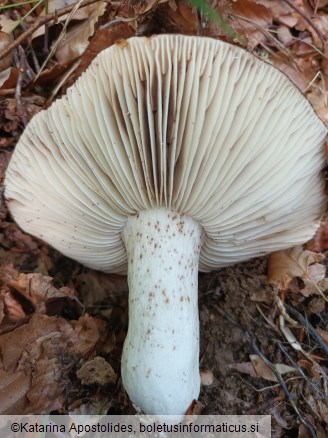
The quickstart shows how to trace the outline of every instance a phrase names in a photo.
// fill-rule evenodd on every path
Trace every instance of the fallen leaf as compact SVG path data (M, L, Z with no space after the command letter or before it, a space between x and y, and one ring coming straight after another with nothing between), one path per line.
M19 274L13 267L13 265L0 266L0 278L2 285L0 295L0 299L3 304L5 317L2 319L1 328L5 327L7 332L10 328L10 324L14 328L16 323L35 313L48 314L49 316L67 314L78 317L83 313L84 308L75 295L75 289L67 287L56 288L53 284L53 278L38 273L24 274Z
M253 362L240 362L242 363L238 363L228 364L228 368L233 369L241 373L247 374L251 376L252 377L257 377L257 375L254 367L252 363Z
M77 21L88 20L91 14L101 6L100 3L106 3L101 1L96 4L92 4L84 7L79 7L76 11L72 17L72 20ZM58 10L63 8L77 3L76 0L48 0L48 9L47 13L52 13ZM45 26L40 26L32 35L32 40L40 36L44 35L45 31ZM69 14L59 16L56 22L65 22ZM43 9L40 14L40 16L44 16L46 13L45 9ZM54 22L50 22L49 25L51 26Z
M311 5L313 9L313 10L317 10L323 8L328 5L328 0L309 0L309 2Z
M306 370L308 375L314 382L319 381L321 380L323 375L323 371L321 367L317 362L308 360L306 359L301 359L299 360L298 361L298 365L302 368Z
M17 410L10 413L22 414L27 411L40 414L54 410L64 408L67 387L71 386L70 373L80 359L87 358L96 351L97 346L104 341L106 324L102 321L86 316L81 317L78 321L68 321L59 317L52 317L36 314L31 317L28 323L6 334L0 336L0 371L4 377L0 382L1 390L7 393L7 399L10 398L10 403L3 403L2 407L6 413L25 396L26 402L21 411ZM25 378L19 387L11 388L12 382L18 381L23 375Z
M91 270L87 272L77 275L74 280L74 285L82 301L87 309L106 299L115 302L119 298L127 297L128 293L128 289L127 278L124 276L113 274L107 274Z
M74 288L64 287L58 289L53 286L53 280L51 277L36 273L37 274L20 274L14 279L9 282L8 286L16 291L16 295L17 297L17 292L23 297L30 302L34 309L34 312L43 314L51 312L51 315L59 314L57 310L62 309L63 305L65 305L67 309L70 305L69 301L73 302L74 308L80 307L80 314L82 313L83 305L78 303ZM57 300L62 303L58 306Z
M319 295L324 296L323 292L328 289L328 279L325 278L326 268L324 265L316 263L308 267L308 273L310 280L304 279L304 283L305 287L300 289L303 296L307 297L313 295Z
M294 43L295 41L289 27L281 25L277 29L277 36L279 40L284 46L285 47L287 47Z
M10 373L5 371L0 364L0 415L6 415L17 414L17 412L24 412L28 404L26 394L30 386L30 382L31 378L22 371L14 373Z
M307 250L303 250L303 246L297 246L290 249L274 252L269 256L268 275L268 279L269 283L274 285L280 289L286 290L289 284L293 278L297 277L314 282L318 280L323 273L323 271L312 267L310 270L310 266L322 261L325 257L321 254L318 254ZM311 279L311 273L315 274L315 279Z
M250 355L251 362L255 370L257 376L269 381L278 382L277 378L273 372L265 363L262 358L257 355ZM284 364L274 364L274 366L277 372L282 375L287 373L294 372L295 368L289 366Z
M8 89L16 87L19 71L18 73L18 69L11 67L9 67L4 70L2 70L1 65L0 63L0 89ZM8 63L11 64L11 61Z
M9 18L4 14L1 14L0 17L0 27L1 31L6 33L9 34L10 34L15 25L16 25L17 21L15 21Z
M269 28L272 24L272 15L271 8L269 8L252 0L238 0L231 4L231 7L235 21L234 28L239 34L247 38L248 42L248 47L252 49L265 40L266 36L262 30Z
M71 26L68 30L63 41L61 41L55 52L56 59L62 63L74 60L75 59L83 54L89 43L89 38L94 34L95 26L99 18L105 11L107 3L102 1L100 1L93 5L92 11L89 12L88 18L78 23Z
M229 364L228 367L234 369L239 372L249 375L253 377L260 377L266 380L274 382L278 381L274 373L273 372L258 355L250 355L251 362L248 362ZM282 375L288 373L293 372L296 370L288 365L280 364L275 364L274 366L278 372Z
M195 8L190 7L190 5L186 3L179 2L176 9L171 7L166 9L168 18L179 30L185 34L192 34L190 35L196 34L198 29L199 23L197 12Z
M322 421L327 425L328 423L328 403L318 397L315 397L311 395L308 395L306 399L307 402L311 408Z
M12 37L1 28L0 35L0 51L6 49L8 45L12 42ZM2 72L7 69L12 65L13 57L13 52L11 52L6 56L0 60L0 72ZM0 85L1 87L1 83L0 81Z

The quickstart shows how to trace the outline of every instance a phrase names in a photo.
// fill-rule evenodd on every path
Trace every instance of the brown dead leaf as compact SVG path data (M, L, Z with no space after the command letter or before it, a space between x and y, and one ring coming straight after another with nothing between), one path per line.
M193 419L199 415L204 407L204 406L200 401L194 400L193 400L186 413L186 424L193 421Z
M272 253L269 258L268 273L268 281L280 289L287 289L289 284L294 277L299 277L306 281L306 280L315 282L319 280L320 275L318 271L322 274L322 270L317 270L313 266L310 270L310 266L311 266L322 261L325 257L321 254L315 253L307 250L303 250L303 246L297 246L290 249ZM313 280L311 277L311 272L315 277Z
M71 385L69 373L81 358L88 358L90 354L95 352L98 344L103 341L104 332L106 327L105 323L88 316L81 317L78 321L68 321L59 317L50 317L43 315L34 315L27 324L16 329L9 333L0 336L0 369L5 375L7 384L3 390L7 391L11 382L16 381L22 374L29 379L24 380L25 384L8 395L11 399L10 405L21 399L23 389L26 396L27 404L23 411L14 413L23 413L27 411L41 414L52 410L64 408L66 388ZM8 402L6 406L0 406L0 413L8 409Z
M36 273L37 274L19 274L18 276L7 284L23 297L31 303L36 313L46 313L48 309L52 315L56 314L58 309L58 305L55 300L64 301L67 307L70 305L68 301L78 302L73 288L65 287L58 289L52 285L53 281L51 277ZM81 306L81 311L83 308L82 303Z
M5 292L2 298L2 302L4 311L4 316L0 324L0 328L4 326L8 330L8 324L17 322L22 320L27 316L21 304L14 298L10 292ZM1 300L1 295L0 298Z
M308 405L311 407L312 411L316 413L317 417L319 417L327 426L328 422L328 403L318 397L314 397L313 395L307 394L306 400Z
M51 13L56 11L57 10L64 8L73 4L76 3L76 0L48 0L47 3L48 13ZM90 13L90 8L86 7L82 8L79 8L74 16L74 19L81 20L85 19L88 15L86 14ZM45 10L43 9L40 15L45 15ZM64 18L60 17L63 20L67 15Z
M327 14L319 12L321 13L317 14L316 15L316 16L311 18L312 23L315 25L316 29L320 31L321 35L327 35L328 31L328 19ZM308 31L311 33L314 45L317 47L321 48L323 44L322 40L314 28L310 26L308 26Z
M20 129L21 123L20 117L17 113L17 102L16 98L8 98L3 101L4 108L0 108L0 128L7 132L11 133L16 130ZM37 112L39 112L43 108L45 99L42 96L34 94L32 95L25 93L21 100L24 110L29 121Z
M322 379L323 371L321 367L317 362L308 360L306 359L302 359L298 360L298 365L302 368L306 370L308 375L314 382L319 381Z
M323 264L315 264L310 266L309 266L308 270L309 280L303 279L305 287L300 289L303 296L307 297L313 295L323 295L323 291L328 290L328 279L325 278L326 268Z
M28 402L27 404L26 394L30 386L30 377L26 375L23 371L14 373L10 373L5 371L0 364L0 415L6 415L15 414L18 412L25 412Z
M238 0L231 4L231 7L235 21L234 28L239 34L248 39L248 46L252 49L257 46L261 42L267 38L261 30L269 28L272 24L272 20L273 18L271 9L259 3L252 0ZM244 17L244 20L239 17Z
M24 274L19 274L11 265L0 266L0 279L1 283L0 300L2 301L5 315L0 326L3 330L7 331L11 328L15 328L16 323L23 323L25 318L35 313L54 315L60 315L69 313L72 315L78 316L82 314L84 310L83 305L77 300L74 289L68 287L56 288L53 284L53 278L38 273Z
M11 20L13 19L8 18L5 14L1 14L0 17L0 29L1 31L6 33L9 34L11 33L13 28L16 24L18 22Z
M88 20L90 16L94 13L95 9L96 10L103 5L99 5L106 2L99 1L97 4L93 4L83 7L78 8L72 17L72 20L77 21ZM52 13L58 10L63 8L77 3L76 0L48 0L48 13ZM45 31L45 26L41 26L32 34L32 40L40 36L44 35ZM68 14L58 17L57 22L63 22L68 18ZM40 16L46 15L45 9L43 9L40 14ZM50 21L50 25L54 24Z
M0 51L4 50L11 42L12 41L12 37L7 33L2 30L0 32ZM0 72L2 72L7 69L12 65L13 56L12 52L7 55L7 56L0 60ZM0 85L1 87L1 82Z
M92 306L106 299L116 301L118 297L126 297L128 293L127 277L114 274L107 274L96 271L90 271L78 275L74 280L74 285L80 296L82 301L87 309Z
M251 362L255 370L257 377L260 377L266 380L276 382L278 381L275 375L271 369L266 365L262 358L257 355L250 355ZM288 373L293 372L296 370L294 368L284 364L274 364L274 366L278 372L282 375Z
M102 1L100 1L92 5L92 9L89 13L88 18L78 23L71 26L68 30L63 41L60 43L55 52L56 59L60 62L63 63L74 60L83 54L89 43L88 40L94 34L95 26L99 18L105 11L107 3Z
M286 24L288 27L292 27L297 23L297 19L293 17L293 13L287 3L286 3L282 1L262 0L254 0L254 3L264 6L265 8L269 10L272 15L273 19L277 22L282 24ZM285 23L285 17L289 17L290 21L292 19L294 20L289 24ZM278 20L283 19L282 22Z
M19 72L17 68L9 67L5 69L1 69L1 63L0 66L0 89L8 89L16 87Z
M186 3L179 2L175 8L168 4L165 10L167 14L167 18L171 21L172 25L175 25L179 31L185 34L192 34L190 35L196 34L198 30L199 22L197 12L197 10ZM161 7L164 9L164 6Z
M285 47L287 47L294 43L295 41L291 32L289 28L286 26L285 26L282 25L277 28L277 36L279 40L284 46Z
M320 423L320 419L319 419L314 416L314 418L308 414L307 413L307 418L314 427L315 432L316 434L316 438L327 438L327 430ZM313 436L306 425L302 424L300 424L299 432L297 438L313 438Z
M251 376L252 377L257 377L257 375L254 367L252 363L253 362L240 362L242 363L238 363L228 364L228 368L233 369L241 373L247 374Z
M28 252L33 253L38 251L38 246L35 240L29 235L25 233L17 227L17 225L13 223L8 223L5 227L4 232L5 236L9 238L11 244L10 249L16 252Z
M308 0L313 9L313 11L318 10L327 6L328 6L328 0Z
M229 364L228 367L236 370L242 373L247 374L253 377L260 377L266 380L274 382L278 381L275 375L271 369L266 365L262 358L255 354L250 356L251 362L245 362L241 363ZM279 373L282 374L290 373L295 371L295 369L289 366L282 364L275 364L274 366Z
M260 377L266 380L272 381L276 383L277 379L275 375L271 369L266 365L262 358L257 355L250 355L251 362L254 368L257 377Z

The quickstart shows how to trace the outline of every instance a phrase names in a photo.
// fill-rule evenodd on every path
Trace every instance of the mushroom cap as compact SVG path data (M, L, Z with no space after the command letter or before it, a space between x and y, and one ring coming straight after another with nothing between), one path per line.
M102 51L73 86L47 110L42 111L33 118L19 140L8 169L5 182L5 193L11 213L22 229L48 242L64 254L92 268L108 272L124 273L127 266L126 252L121 235L127 217L145 209L167 207L190 216L201 224L206 234L206 240L200 255L200 269L206 271L302 243L313 236L325 204L321 171L325 164L323 145L326 129L304 96L281 72L242 49L212 38L176 35L160 35L148 38L136 37Z

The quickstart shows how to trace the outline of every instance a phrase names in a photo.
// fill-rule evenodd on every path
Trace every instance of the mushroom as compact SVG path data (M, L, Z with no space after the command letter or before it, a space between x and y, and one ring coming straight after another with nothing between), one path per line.
M325 164L323 146L326 129L302 94L280 71L242 49L211 38L176 35L161 35L148 38L136 37L102 51L64 97L34 117L19 140L8 169L5 182L5 194L12 215L22 229L48 242L59 251L91 268L113 273L128 273L129 291L129 325L122 356L122 377L124 385L133 403L148 414L183 415L192 401L198 398L200 386L199 364L198 270L209 271L305 242L314 234L325 203L321 170Z

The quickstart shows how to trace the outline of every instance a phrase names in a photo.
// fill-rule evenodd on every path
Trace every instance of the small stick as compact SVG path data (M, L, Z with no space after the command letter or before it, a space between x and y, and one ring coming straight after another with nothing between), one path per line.
M284 304L284 306L288 312L292 314L299 322L300 323L305 327L306 327L309 332L311 336L325 353L328 357L328 348L325 344L322 338L319 334L309 322L309 321L304 318L297 310L290 306L286 304Z
M327 401L328 401L328 397L320 391L320 390L306 375L296 362L292 359L287 350L280 341L276 340L277 344L280 349L288 359L298 372L307 382L318 394L319 396Z
M24 127L26 127L27 123L28 123L21 99L21 93L22 85L25 74L25 72L23 68L19 68L18 81L17 79L16 91L15 95L17 104L17 112L19 116L23 123Z
M290 323L293 327L297 328L301 328L300 324L295 321L290 317L286 311L286 309L283 302L280 298L279 296L274 294L273 297L273 299L278 308L278 309L285 320Z
M322 34L320 30L312 21L308 15L297 6L294 4L292 0L283 0L284 2L288 4L288 6L294 10L300 15L301 15L304 20L311 26L316 33L320 39L322 43L322 44L324 48L324 41L326 41L327 37Z
M267 358L259 349L254 338L252 342L252 347L254 351L264 362L271 370L275 375L282 388L286 395L289 402L300 420L308 429L310 433L312 438L317 438L317 435L312 425L308 421L304 415L300 412L293 400L284 380L281 375Z
M54 20L58 17L65 15L71 12L76 7L76 2L64 8L41 17L38 17L32 25L24 32L19 36L10 44L0 52L0 60L10 53L15 49L24 41L31 35L40 27ZM99 0L84 0L80 7L84 7L92 4L97 2Z

